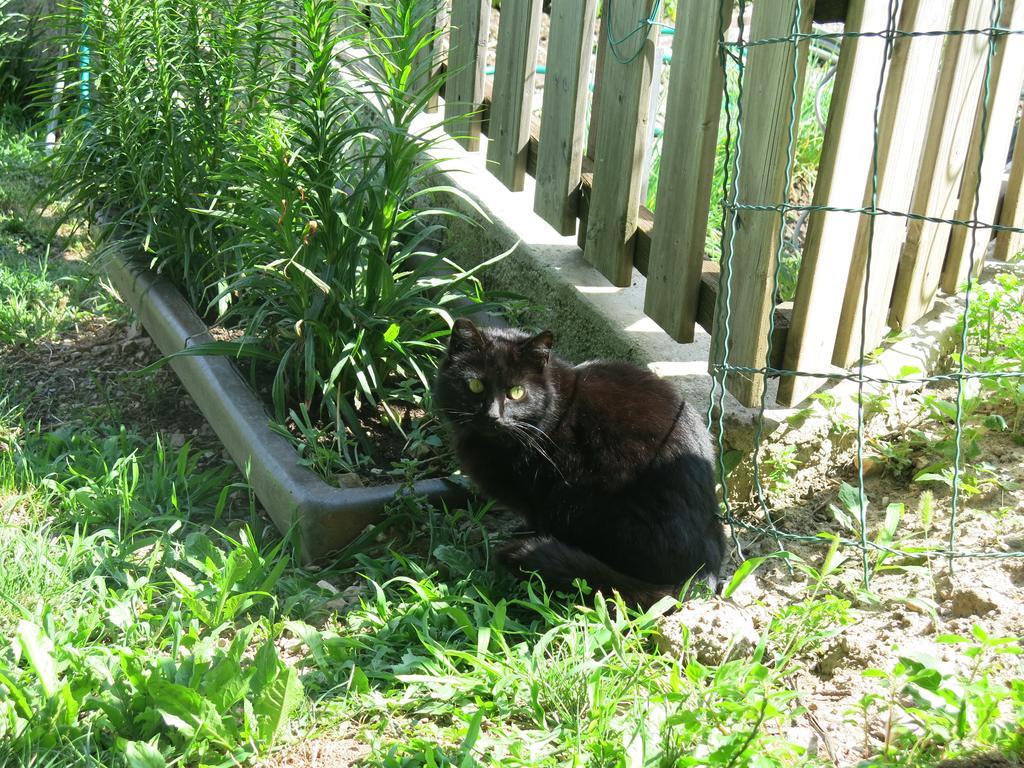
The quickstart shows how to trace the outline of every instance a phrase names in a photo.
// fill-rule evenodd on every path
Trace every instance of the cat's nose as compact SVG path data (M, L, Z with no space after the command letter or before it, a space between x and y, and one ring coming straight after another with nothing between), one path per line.
M495 421L499 420L503 415L504 403L502 398L495 398L491 403L488 409L488 416Z

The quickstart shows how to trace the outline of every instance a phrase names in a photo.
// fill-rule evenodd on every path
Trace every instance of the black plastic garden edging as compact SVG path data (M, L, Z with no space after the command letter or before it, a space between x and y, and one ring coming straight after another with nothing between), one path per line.
M178 356L169 362L240 470L246 474L256 496L282 532L295 531L304 561L319 560L345 546L360 534L396 495L410 490L398 484L346 489L331 486L298 462L298 454L286 439L269 427L270 417L261 401L228 358L215 356ZM117 254L109 256L106 269L114 287L135 312L161 352L166 355L213 340L206 326L169 280ZM415 482L411 492L451 505L465 501L465 490L440 478Z

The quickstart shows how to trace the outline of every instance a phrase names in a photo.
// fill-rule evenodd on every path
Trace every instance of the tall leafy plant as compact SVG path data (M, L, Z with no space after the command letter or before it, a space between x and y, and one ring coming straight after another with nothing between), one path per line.
M440 75L431 73L428 52L437 36L420 0L405 0L372 9L366 39L339 28L336 0L304 0L296 13L281 22L295 48L272 98L273 111L266 130L245 148L232 172L233 185L219 214L238 232L246 265L228 281L218 299L231 302L228 313L246 320L246 340L236 346L243 355L254 339L278 361L272 395L279 417L285 417L289 403L301 402L306 408L321 412L334 424L336 440L345 441L346 432L362 438L358 405L387 408L393 385L413 380L421 393L427 389L441 344L459 300L481 301L480 289L471 272L463 271L431 247L441 234L440 220L456 212L417 204L440 190L426 183L433 163L422 158L431 141L416 131L415 118L438 88Z
M117 221L119 236L143 247L156 267L182 288L194 303L205 302L216 283L239 266L233 254L225 251L219 223L200 213L219 195L222 166L234 157L233 140L250 120L258 119L273 72L267 53L271 41L266 20L272 0L112 0L102 3L68 0L58 24L64 31L68 68L64 136L52 160L56 193L71 201L71 213L101 213ZM87 97L78 86L84 77L89 83Z
M430 0L400 0L366 7L343 0L110 0L102 4L71 0L67 27L88 31L93 96L74 113L55 163L60 191L72 199L75 212L98 207L119 217L121 236L144 247L158 269L183 288L198 308L246 331L242 340L190 350L259 356L274 362L273 401L279 420L295 409L305 422L330 423L342 449L353 434L369 449L361 426L364 406L399 424L389 405L396 393L417 405L427 390L456 306L483 301L476 279L438 252L445 218L459 214L430 204L438 192L456 190L431 186L430 175L438 162L423 158L432 143L416 120L442 83L430 54L439 37Z

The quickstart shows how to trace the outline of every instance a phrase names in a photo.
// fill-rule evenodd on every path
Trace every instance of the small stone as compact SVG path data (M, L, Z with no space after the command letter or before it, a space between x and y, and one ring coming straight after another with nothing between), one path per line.
M364 487L364 483L357 473L342 473L336 475L336 479L340 488L347 488L351 489Z
M338 597L324 603L323 608L330 612L337 613L342 613L348 610L352 605L351 601L344 597Z
M741 608L731 603L720 600L706 601L692 601L685 604L677 611L664 617L659 623L658 646L662 652L678 655L690 652L701 664L718 665L730 659L747 656L756 648L759 638L749 614Z
M786 740L791 743L804 745L808 755L819 756L820 744L818 735L813 729L803 726L793 726L787 729L786 736Z
M944 601L950 599L954 591L955 586L951 575L949 571L943 570L935 575L934 580L935 593L939 600Z
M365 587L358 584L354 584L342 590L338 596L326 602L323 607L327 610L336 613L342 613L358 605L361 597L365 594Z
M814 667L814 672L824 679L831 679L837 670L850 665L851 661L851 648L845 637L839 636L825 643L820 650L820 655Z
M877 457L871 456L864 456L863 461L863 473L865 477L875 476L876 475L881 474L885 467L885 463ZM855 468L857 463L855 457L854 462Z
M1015 552L1024 552L1024 537L1016 536L1007 536L1003 542L1003 547L1004 551Z

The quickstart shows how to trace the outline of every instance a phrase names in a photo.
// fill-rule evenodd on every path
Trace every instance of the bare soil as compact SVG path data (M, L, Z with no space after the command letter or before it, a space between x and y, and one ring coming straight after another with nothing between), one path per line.
M96 316L62 333L58 338L33 345L4 349L0 369L9 388L19 393L18 400L24 405L26 418L49 429L85 423L123 424L132 431L144 436L159 435L176 448L188 440L205 449L216 446L216 438L195 404L168 366L140 376L137 371L161 358L153 342L136 323Z
M358 764L370 754L370 747L352 739L344 738L330 738L320 737L285 749L275 753L272 757L259 763L257 768L347 768Z
M880 717L866 718L857 705L863 696L879 690L880 680L862 676L867 669L891 670L900 657L910 652L925 652L949 664L951 669L966 673L963 646L938 642L942 635L970 636L975 625L992 637L1015 637L1024 644L1024 446L1020 434L989 432L978 441L982 454L971 461L988 465L988 479L976 494L962 493L954 525L951 492L944 484L913 482L913 475L930 460L915 453L910 471L892 472L881 460L865 461L865 492L871 503L867 513L869 541L875 539L889 504L903 504L903 516L891 548L929 547L941 553L950 549L962 555L951 559L943 555L891 556L880 561L876 552L869 552L870 594L863 590L861 552L852 546L841 549L848 559L839 576L839 590L850 600L853 622L826 644L803 659L804 670L793 683L808 710L807 722L793 724L789 738L806 743L837 765L853 765L876 751L883 738L885 724ZM826 476L803 478L799 498L770 510L778 530L811 536L825 531L856 541L860 534L840 523L829 508L836 504L840 481L856 486L856 468L852 461ZM759 631L782 609L809 594L807 577L777 561L769 561L744 588L742 601ZM779 539L739 529L736 534L745 557L770 554L782 547L818 567L827 544ZM1011 657L992 679L1005 684L1024 673L1018 657ZM924 492L932 493L933 518L927 529L921 522ZM758 509L746 509L747 520L765 523Z

